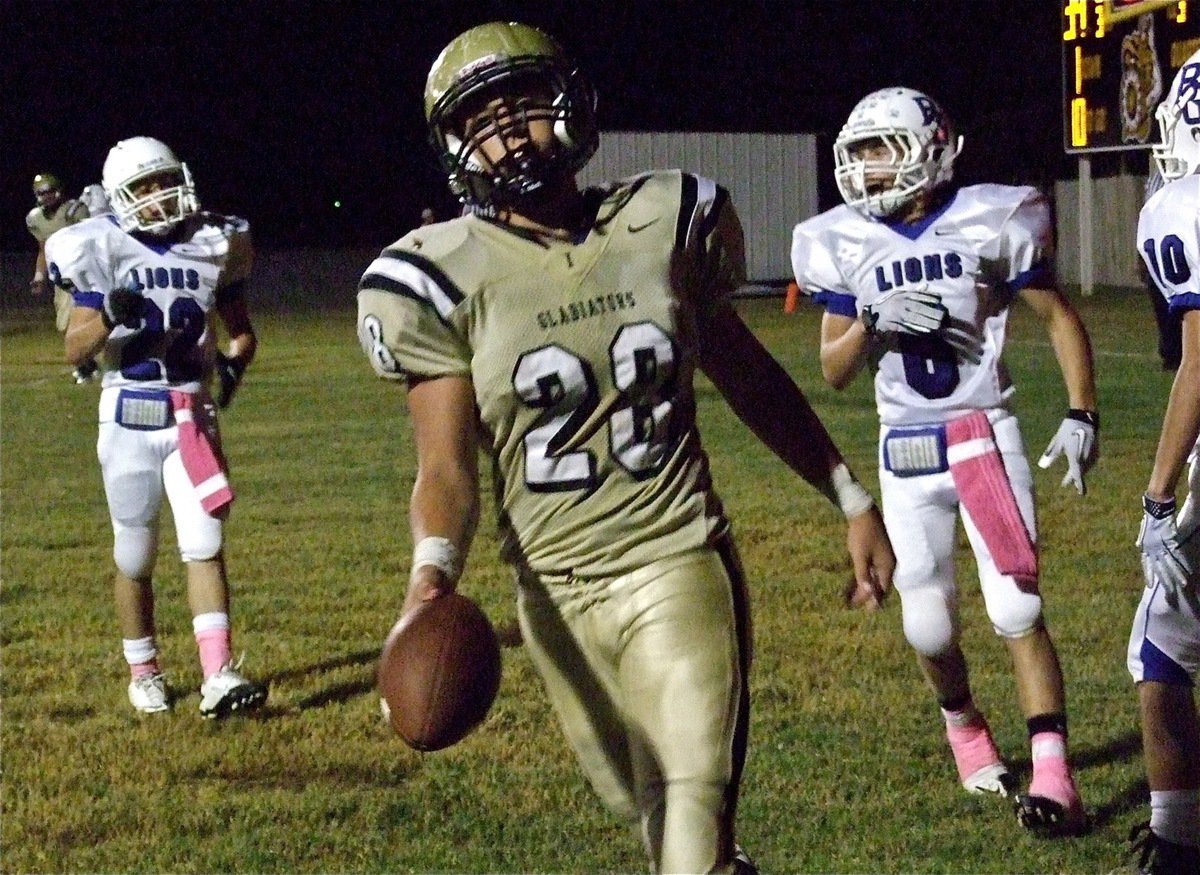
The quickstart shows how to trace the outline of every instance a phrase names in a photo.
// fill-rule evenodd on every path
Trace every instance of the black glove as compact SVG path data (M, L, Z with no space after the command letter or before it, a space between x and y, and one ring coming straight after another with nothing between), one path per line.
M120 325L132 329L140 328L142 320L143 297L140 293L128 288L122 287L111 291L105 296L101 316L104 325L111 331L115 326Z
M218 351L216 361L216 370L220 382L220 386L217 402L218 408L223 409L229 405L245 371L246 365L241 360L226 355Z

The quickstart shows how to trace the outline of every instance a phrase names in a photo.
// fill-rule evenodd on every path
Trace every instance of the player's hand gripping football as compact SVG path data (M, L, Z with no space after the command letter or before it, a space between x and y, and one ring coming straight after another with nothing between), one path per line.
M245 371L245 364L237 358L228 356L218 351L216 361L216 369L220 384L217 400L217 406L221 409L228 407L236 390L240 384Z
M896 289L863 308L861 318L869 334L874 336L886 333L929 334L936 332L947 319L948 312L937 293L931 292L924 286Z
M1160 584L1166 588L1169 602L1177 598L1180 590L1187 586L1193 573L1193 569L1179 542L1175 518L1176 503L1174 499L1159 502L1145 495L1142 500L1144 515L1136 544L1141 548L1143 570L1146 585L1152 587Z
M1039 468L1048 469L1060 455L1065 456L1068 468L1060 486L1073 484L1080 495L1086 495L1084 476L1094 464L1098 455L1098 440L1099 418L1096 412L1071 408L1038 462Z

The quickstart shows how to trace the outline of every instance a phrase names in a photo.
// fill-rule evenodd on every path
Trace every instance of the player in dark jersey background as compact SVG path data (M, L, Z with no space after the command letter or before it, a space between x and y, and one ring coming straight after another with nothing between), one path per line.
M492 23L470 29L448 44L430 70L425 93L426 114L452 190L472 211L462 217L416 229L381 253L364 274L359 291L359 340L377 372L406 386L417 451L417 475L409 510L415 557L404 609L455 589L478 517L477 446L482 439L493 457L504 554L516 569L521 634L584 772L608 805L638 826L655 872L754 872L734 840L734 818L747 737L750 630L745 589L727 518L712 485L695 418L694 373L699 367L760 439L844 512L857 580L880 598L890 587L894 558L872 499L850 473L805 397L738 317L729 297L745 278L741 227L725 190L710 180L675 170L652 173L582 192L574 178L596 149L595 93L552 38L527 25Z

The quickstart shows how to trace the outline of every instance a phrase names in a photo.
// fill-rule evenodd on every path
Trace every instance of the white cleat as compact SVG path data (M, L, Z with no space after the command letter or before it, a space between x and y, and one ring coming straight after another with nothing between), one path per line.
M142 676L131 681L128 688L128 694L130 702L137 711L143 713L155 713L170 710L170 701L163 673L157 673L152 675Z
M1003 763L994 763L980 769L961 782L963 786L969 793L984 795L996 795L1002 797L1008 797L1015 792L1017 783L1015 778Z
M267 699L268 691L266 686L247 679L238 672L237 667L231 662L204 681L200 689L201 697L199 708L201 715L206 718L221 718L240 710L249 711L261 707Z

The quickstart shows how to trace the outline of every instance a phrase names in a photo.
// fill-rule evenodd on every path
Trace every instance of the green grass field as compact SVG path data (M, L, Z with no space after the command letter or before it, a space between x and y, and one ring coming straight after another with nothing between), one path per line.
M429 756L408 751L384 726L373 687L374 658L403 598L410 548L405 510L414 475L409 426L400 391L375 379L354 338L354 312L258 316L260 356L222 426L239 496L226 537L234 599L235 649L247 651L246 671L271 682L268 708L253 717L212 723L197 714L199 672L169 512L165 514L156 580L161 651L178 703L172 713L141 718L130 709L109 584L111 537L95 453L95 386L73 386L47 315L6 315L0 373L2 718L1 871L18 872L630 872L646 870L636 836L601 808L573 765L524 651L507 648L500 694L486 723L457 747ZM1077 303L1093 335L1103 419L1102 454L1085 499L1058 486L1062 471L1037 472L1044 595L1067 680L1074 760L1095 829L1082 839L1045 843L1023 833L1006 805L959 790L936 710L901 633L897 599L876 615L844 610L837 596L847 576L843 526L831 507L752 439L706 383L699 386L700 420L719 489L733 518L751 585L756 632L751 745L740 808L739 837L764 872L1099 873L1118 864L1126 830L1146 815L1134 690L1123 665L1126 637L1141 583L1133 540L1171 376L1158 369L1150 308L1141 294L1104 292ZM838 394L819 383L816 308L785 316L776 299L740 302L748 322L800 381L860 476L875 490L876 419L867 378ZM1011 763L1027 778L1029 754L1003 644L990 632L963 539L964 641L978 699ZM1065 412L1065 397L1049 345L1027 309L1016 308L1008 357L1029 452L1037 458ZM498 560L488 496L462 587L501 625L514 619L511 582Z

